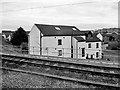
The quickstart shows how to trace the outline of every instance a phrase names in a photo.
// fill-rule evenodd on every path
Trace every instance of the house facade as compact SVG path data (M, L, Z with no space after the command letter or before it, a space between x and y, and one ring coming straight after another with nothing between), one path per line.
M84 59L89 58L95 58L93 59L101 58L101 52L102 54L101 45L101 37L98 33L95 37L90 31L81 31L77 28L75 26L71 26L55 25L36 24L35 24L32 28L30 33L29 34L29 54L39 55L43 55L56 56L61 57L78 58ZM90 46L91 43L91 48Z

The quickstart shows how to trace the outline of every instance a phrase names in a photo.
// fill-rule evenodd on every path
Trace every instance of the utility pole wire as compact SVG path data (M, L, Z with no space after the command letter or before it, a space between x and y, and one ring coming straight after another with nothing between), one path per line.
M14 10L2 11L0 11L1 12L3 13L12 12L20 11L33 9L46 8L58 7L67 6L77 5L82 4L94 3L96 2L80 2L82 3L77 3L65 4L57 5L45 6L34 7L22 9Z

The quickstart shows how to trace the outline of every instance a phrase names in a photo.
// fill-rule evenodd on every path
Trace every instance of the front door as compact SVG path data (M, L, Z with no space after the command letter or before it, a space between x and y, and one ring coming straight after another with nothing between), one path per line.
M93 55L91 55L91 59L93 59Z
M85 57L85 48L81 48L82 50L82 57Z

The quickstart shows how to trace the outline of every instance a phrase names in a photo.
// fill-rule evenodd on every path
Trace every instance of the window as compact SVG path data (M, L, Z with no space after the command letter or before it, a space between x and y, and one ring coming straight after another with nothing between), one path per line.
M55 27L56 30L62 30L58 27Z
M62 56L62 50L58 50L58 56Z
M71 28L75 31L78 29L75 28Z
M88 48L91 48L91 44L88 44Z
M99 55L99 52L96 52L96 56L98 59Z
M96 43L96 48L99 48L99 43Z
M58 39L58 45L62 45L62 40L60 39Z

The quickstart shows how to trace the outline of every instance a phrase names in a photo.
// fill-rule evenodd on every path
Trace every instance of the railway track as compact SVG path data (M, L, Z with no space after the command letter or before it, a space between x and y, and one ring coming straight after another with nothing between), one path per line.
M44 56L40 55L42 56L38 55L24 54L10 54L2 53L2 55L9 55L21 57L28 58L42 59L45 59L55 61L61 62L65 62L69 63L67 62L76 64L80 63L78 64L85 64L83 65L87 64L86 65L98 66L102 67L101 66L110 68L114 67L112 68L120 68L120 64L117 62L106 61L104 60L105 61L101 60L89 60L85 59L87 60L83 59L75 59L71 58L73 59L69 58L58 57L52 56Z
M112 72L104 72L103 67L99 69L103 70L101 71L103 72L97 72L97 69L96 71L94 70L99 68L97 66L97 68L93 66L93 67L88 65L88 66L72 64L68 63L58 62L57 61L55 62L47 60L31 58L20 57L16 56L2 55L3 68L4 67L6 67L11 69L11 70L15 69L31 72L41 73L41 72L45 74L47 73L49 75L47 76L54 75L52 76L56 75L54 76L69 78L74 79L74 81L78 81L83 83L90 84L98 86L103 86L110 87L119 88L118 84L119 78L119 71L114 71L114 73ZM114 70L117 68L111 68ZM88 68L89 66L89 70Z
M10 68L4 67L0 67L0 69L4 70L17 72L30 74L34 75L38 75L47 77L56 79L61 80L75 82L80 83L86 86L87 85L89 87L93 86L91 87L96 88L98 88L110 90L118 90L120 87L112 85L109 85L101 83L95 83L85 80L84 81L79 79L72 78L63 76L53 75L45 73L39 73L34 71L24 70Z
M77 70L90 71L91 72L102 73L112 75L120 76L120 67L112 67L100 66L94 65L84 64L78 63L68 62L55 60L42 58L43 59L38 58L40 59L37 58L25 57L10 55L2 55L2 60L8 60L13 61L14 60L16 62L21 62L34 64L38 65L36 64L41 65L46 65L46 66L50 65L56 67L61 67L62 68L63 67L72 69Z

